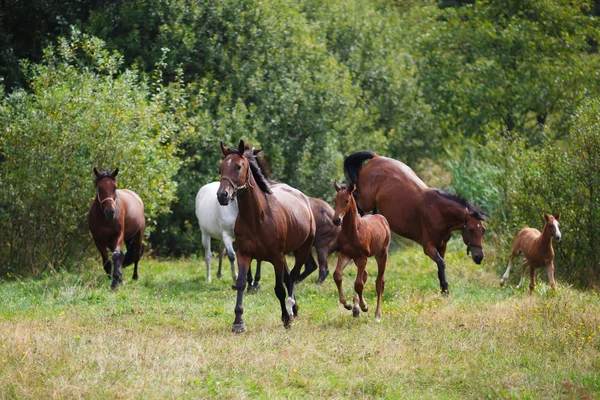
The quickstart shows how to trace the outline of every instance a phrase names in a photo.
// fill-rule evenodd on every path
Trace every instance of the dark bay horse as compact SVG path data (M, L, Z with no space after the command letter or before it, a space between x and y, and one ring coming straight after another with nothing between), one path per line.
M375 315L378 323L381 318L381 310L380 305L383 292L385 286L384 277L391 235L390 227L385 217L381 215L367 215L360 217L353 195L355 188L354 184L339 186L336 181L334 185L337 192L335 199L335 212L333 220L334 224L341 227L341 231L338 237L338 242L340 249L336 269L334 273L334 278L339 294L339 300L347 310L353 310L353 317L359 317L359 305L363 312L368 312L368 307L363 295L364 286L367 280L366 264L368 258L374 256L378 265L378 272L376 280L377 304ZM350 261L354 261L358 269L354 286L355 290L353 305L348 302L343 292L342 285L342 274L345 267Z
M453 231L461 230L463 240L467 247L467 254L471 251L474 262L480 264L484 256L482 248L482 240L486 229L483 223L487 216L482 210L459 195L445 193L441 191L428 188L410 167L394 159L379 156L372 152L362 151L351 154L344 160L344 168L348 181L357 185L357 189L354 194L359 208L366 212L373 211L386 217L393 232L421 244L426 255L436 262L438 269L438 276L442 293L448 294L448 284L446 280L444 259L447 243L451 237ZM370 160L364 167L363 161Z
M91 205L88 215L88 225L95 243L101 255L104 269L109 276L111 275L111 265L107 249L112 253L113 266L111 288L115 289L123 283L121 268L134 263L133 279L138 280L138 263L142 255L143 249L142 241L145 228L144 207L143 202L137 194L127 189L117 189L116 177L118 173L118 169L111 173L104 171L100 172L94 167L95 181L97 190L97 194ZM123 243L127 248L127 253L123 254Z
M243 310L242 303L250 263L252 259L267 261L273 264L275 272L275 292L280 302L284 327L289 328L292 316L297 315L298 307L295 297L295 287L300 271L311 249L315 235L315 223L308 198L299 191L284 184L269 185L256 161L259 150L245 149L244 141L240 140L238 148L226 148L221 142L221 150L224 156L220 165L221 179L217 197L221 205L227 205L233 197L237 197L239 212L234 229L237 250L238 276L236 283L237 295L233 333L245 332L245 324L242 318ZM285 255L292 252L295 256L295 264L290 273L287 265ZM288 297L286 301L286 286Z
M507 268L501 280L501 286L505 283L508 278L512 264L513 258L522 253L524 257L520 282L517 287L519 290L523 285L528 264L530 268L530 281L529 288L532 292L535 287L535 270L541 267L545 267L547 271L549 282L552 288L555 289L556 285L554 278L554 252L552 244L552 239L560 240L562 235L559 229L559 223L560 213L553 216L544 213L545 225L542 232L534 228L525 228L520 231L515 240L512 249Z

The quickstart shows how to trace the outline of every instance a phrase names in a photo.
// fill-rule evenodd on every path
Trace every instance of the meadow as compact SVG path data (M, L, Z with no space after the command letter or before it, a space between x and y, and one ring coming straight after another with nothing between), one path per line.
M418 247L406 246L395 250L388 263L382 323L375 323L374 261L369 261L370 278L366 290L369 312L355 319L338 301L332 275L319 287L314 274L298 286L299 315L289 331L282 327L278 302L273 292L273 268L265 264L261 291L244 297L244 318L249 331L238 335L231 334L235 296L228 273L207 286L203 260L194 259L170 261L142 258L139 281L131 281L131 268L125 269L125 286L113 293L97 259L89 262L77 272L48 274L40 278L24 279L5 277L0 282L0 398L317 398L509 398L520 399L565 398L597 398L600 394L600 295L596 292L578 290L558 280L558 290L550 290L542 273L534 294L514 289L519 277L514 271L507 287L498 286L503 257L488 249L482 266L475 265L467 256L460 240L451 241L447 255L450 297L440 296L435 266ZM346 292L351 294L356 267L348 266L344 278ZM337 258L329 258L331 272Z

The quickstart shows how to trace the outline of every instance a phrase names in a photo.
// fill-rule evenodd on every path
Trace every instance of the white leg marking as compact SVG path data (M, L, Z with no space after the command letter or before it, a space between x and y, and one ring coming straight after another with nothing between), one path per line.
M286 299L286 308L288 313L290 317L293 317L293 310L292 308L294 304L295 306L295 302L291 297L288 297L287 301Z

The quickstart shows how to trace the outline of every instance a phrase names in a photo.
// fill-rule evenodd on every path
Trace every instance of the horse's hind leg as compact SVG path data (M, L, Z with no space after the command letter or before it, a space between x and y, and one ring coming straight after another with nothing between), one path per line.
M235 288L236 283L238 275L236 270L235 263L235 252L233 246L233 239L227 232L223 232L222 236L223 242L227 251L227 254L230 262L232 278L233 281L232 288Z
M260 287L259 280L260 282L261 274L261 266L262 262L261 260L257 260L256 267L256 272L254 277L252 276L252 272L251 267L249 268L247 280L248 280L248 284L247 291L250 293L254 293L258 291Z
M378 266L378 274L376 280L377 300L377 304L376 308L375 317L376 322L380 322L381 318L381 302L382 296L385 286L384 276L388 255L388 249L384 249L375 256Z
M317 265L312 254L312 252L309 252L309 253L306 260L304 269L302 273L299 276L298 282L301 282L307 277L314 271L317 269Z
M138 232L138 234L130 241L131 249L128 246L127 252L133 251L132 252L134 265L134 269L132 279L134 280L138 280L138 264L143 252L144 246L143 247L142 236L143 236L142 232Z
M300 271L305 263L311 251L314 239L314 232L313 234L308 236L308 237L305 241L299 248L294 251L295 260L295 264L290 273L289 285L288 288L289 298L287 302L292 305L293 315L298 317L298 306L295 295L295 287L298 282L300 274Z
M526 259L523 259L522 264L521 276L520 281L516 288L516 289L520 289L523 287L525 278L525 274L527 269L528 264L529 265Z
M506 282L508 280L511 268L512 267L513 255L511 254L509 258L508 264L507 268L500 281L500 285L503 286Z
M275 288L274 286L275 293L280 303L282 314L282 320L285 328L288 329L291 327L291 320L293 313L292 304L289 302L290 298L286 302L286 283L288 287L289 292L289 274L285 256L283 256L280 260L273 262L275 274Z
M368 306L364 298L363 293L367 275L366 270L367 258L360 258L355 260L356 264L358 268L357 275L354 286L355 290L354 302L353 311L353 316L358 318L359 312L359 307L364 312L368 312Z
M202 232L202 242L204 250L204 257L206 264L207 271L206 272L206 281L207 283L211 283L211 269L210 271L212 259L211 248L211 238L208 234L203 231Z
M352 260L340 252L338 256L337 266L334 272L333 277L337 287L339 296L339 300L344 306L348 310L352 310L352 306L347 300L343 292L343 287L342 283L343 271L348 264Z

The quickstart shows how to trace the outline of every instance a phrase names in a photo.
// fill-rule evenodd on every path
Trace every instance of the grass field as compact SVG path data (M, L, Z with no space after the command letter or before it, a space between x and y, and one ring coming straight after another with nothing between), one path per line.
M499 288L500 269L490 251L480 267L467 258L459 240L452 242L447 255L450 297L440 297L435 266L416 246L394 252L388 263L382 323L375 323L374 263L369 262L370 277L366 292L370 310L356 319L338 303L335 285L330 276L322 286L315 285L316 274L298 286L299 317L288 331L281 324L279 305L273 291L273 267L265 265L260 293L245 296L244 316L248 331L238 336L231 333L235 297L228 274L206 285L203 262L196 260L174 261L142 260L139 282L128 279L119 292L112 292L98 260L78 273L48 275L42 278L22 280L11 278L0 280L0 398L274 398L540 398L596 398L600 396L600 294L579 291L560 283L556 291L549 290L543 278L534 295L514 289L519 273L514 271L508 288ZM348 266L344 286L351 295L356 267ZM335 267L335 257L330 258L330 271ZM129 278L133 270L127 268L124 277Z

